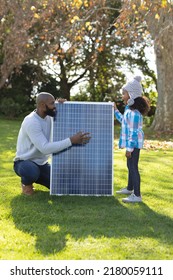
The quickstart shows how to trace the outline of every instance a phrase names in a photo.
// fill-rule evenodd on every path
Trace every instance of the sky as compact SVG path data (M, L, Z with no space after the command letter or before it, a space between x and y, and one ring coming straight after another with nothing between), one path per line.
M149 66L151 70L155 71L156 74L156 63L155 58L154 47L147 47L145 50L146 57L148 60L148 66ZM125 74L127 78L127 80L128 80L132 79L134 76L139 75L142 77L143 80L144 76L142 72L138 69L136 68L133 73L128 70L129 69L123 68L124 72L125 70Z

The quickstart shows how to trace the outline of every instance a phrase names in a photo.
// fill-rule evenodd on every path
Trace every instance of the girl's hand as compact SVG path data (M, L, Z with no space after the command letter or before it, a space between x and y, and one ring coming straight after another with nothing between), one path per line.
M117 110L117 107L115 101L114 104L114 110Z

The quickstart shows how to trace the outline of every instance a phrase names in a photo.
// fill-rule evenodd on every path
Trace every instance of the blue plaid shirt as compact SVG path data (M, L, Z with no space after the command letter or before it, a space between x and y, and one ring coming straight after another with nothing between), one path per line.
M115 110L115 116L117 120L121 123L121 130L119 142L119 148L126 148L126 150L131 152L136 148L140 149L143 148L144 136L143 130L142 129L143 121L143 117L139 111L137 110L131 110L128 105L127 107L126 105L125 111L123 116L119 111L120 110Z

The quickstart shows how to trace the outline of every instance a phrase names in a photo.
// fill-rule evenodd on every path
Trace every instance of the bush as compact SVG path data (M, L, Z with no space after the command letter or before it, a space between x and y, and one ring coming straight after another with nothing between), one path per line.
M7 98L2 98L0 105L0 111L1 115L10 119L20 117L26 115L27 113L28 112L33 110L33 106L32 104L28 104L28 101L26 96L20 96L20 101L11 97Z

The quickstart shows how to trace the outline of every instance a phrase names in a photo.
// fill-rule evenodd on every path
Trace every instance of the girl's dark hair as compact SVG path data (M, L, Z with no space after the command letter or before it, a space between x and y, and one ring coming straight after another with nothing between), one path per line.
M134 104L130 106L130 109L134 110L137 109L143 116L148 114L148 113L150 109L149 100L145 97L138 97L134 99Z

